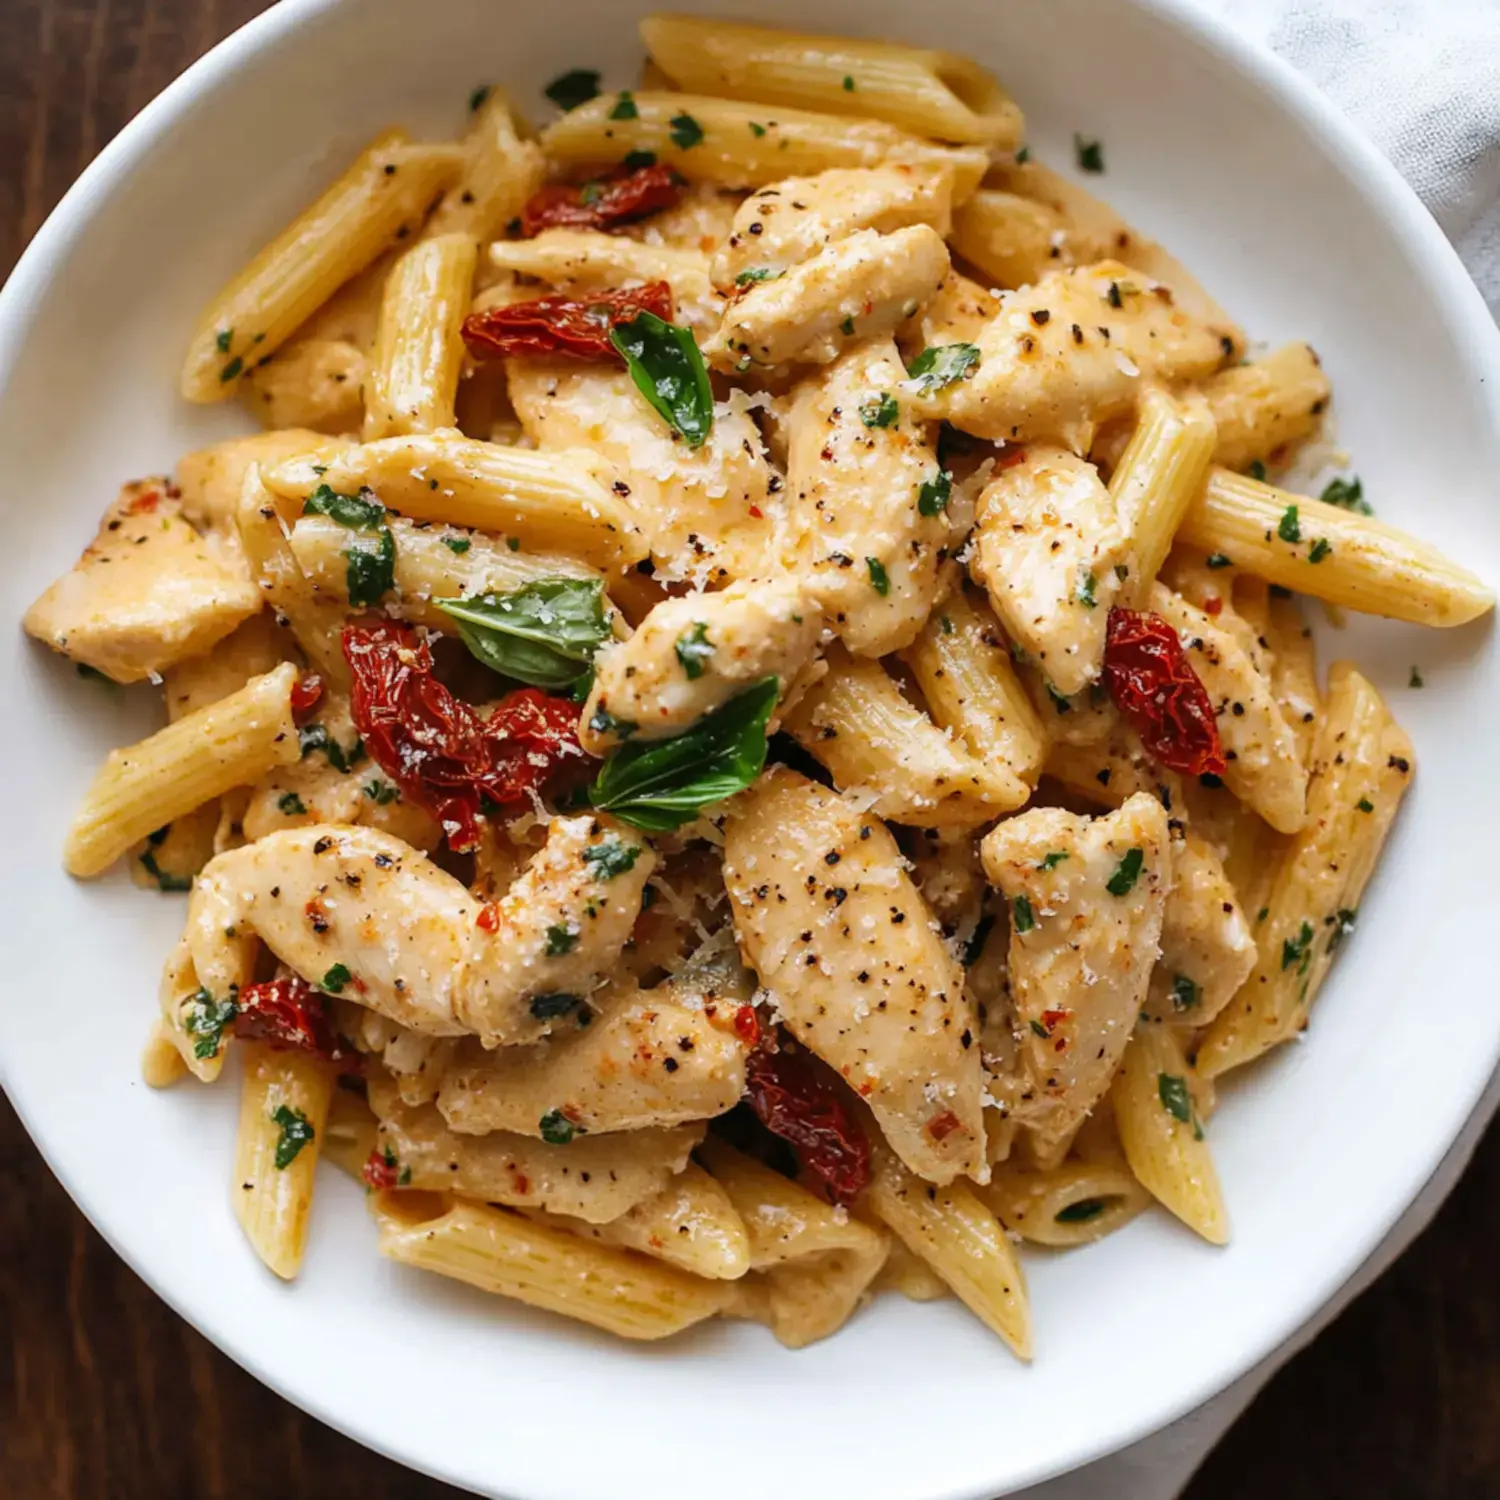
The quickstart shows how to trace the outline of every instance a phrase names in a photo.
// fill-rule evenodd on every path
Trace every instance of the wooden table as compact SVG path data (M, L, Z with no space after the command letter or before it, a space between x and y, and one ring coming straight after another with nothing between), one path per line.
M284 1500L430 1500L459 1493L373 1455L301 1413L258 1384L166 1308L109 1250L56 1184L5 1102L0 1101L0 1322L11 1348L0 1386L0 1493L12 1500ZM1334 1500L1489 1500L1500 1495L1500 1144L1497 1128L1433 1228L1391 1273L1274 1381L1192 1485L1187 1500ZM109 138L196 56L264 7L260 0L0 0L0 274L6 273L56 200Z

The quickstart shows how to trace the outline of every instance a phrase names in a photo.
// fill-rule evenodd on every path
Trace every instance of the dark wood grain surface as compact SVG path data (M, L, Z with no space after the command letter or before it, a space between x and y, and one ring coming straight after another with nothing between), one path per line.
M0 1369L0 1495L9 1500L333 1500L430 1500L458 1494L363 1450L264 1389L166 1308L104 1244L55 1182L9 1108L0 1100L0 1326L10 1357ZM1194 1482L1187 1500L1488 1500L1500 1493L1500 1138L1498 1129L1485 1142L1467 1176L1432 1228L1383 1280L1274 1380ZM0 0L0 274L6 273L52 206L97 151L155 94L208 47L263 8L259 0Z

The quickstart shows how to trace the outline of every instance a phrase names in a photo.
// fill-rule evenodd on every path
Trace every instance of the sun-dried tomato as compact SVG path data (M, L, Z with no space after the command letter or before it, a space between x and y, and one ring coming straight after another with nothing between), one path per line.
M1164 767L1190 775L1223 775L1226 765L1211 699L1189 661L1174 628L1158 614L1114 607L1109 612L1103 669L1105 685L1117 709L1139 734L1150 756Z
M316 706L323 696L324 686L321 676L316 672L308 671L303 673L293 688L290 697L290 705L294 718L299 724L303 722L306 715Z
M654 164L631 171L622 168L578 185L555 184L543 188L526 202L521 215L521 232L527 239L548 228L606 230L675 206L680 200L685 182L670 167Z
M239 1009L231 1024L232 1034L241 1040L263 1042L277 1049L290 1049L312 1053L356 1071L362 1059L341 1042L328 1017L325 996L298 975L249 986L238 993Z
M400 1185L401 1171L398 1160L391 1151L377 1147L372 1150L361 1171L361 1176L366 1185L376 1191L392 1189Z
M610 341L610 331L616 324L631 321L645 310L669 322L673 319L673 298L668 282L658 281L584 300L555 295L471 314L463 323L463 337L470 354L477 359L516 355L566 355L582 358L621 359Z
M370 756L410 800L438 820L454 850L472 849L479 841L482 804L487 800L503 807L524 800L569 764L581 767L584 755L576 739L578 705L529 687L510 693L485 719L470 705L454 696L433 674L431 651L412 626L401 622L377 619L346 625L342 636L343 652L352 672L351 715Z
M802 1168L820 1181L833 1202L846 1205L853 1201L869 1182L869 1145L827 1078L820 1075L819 1066L809 1054L760 1046L747 1059L747 1101L763 1125L793 1146Z

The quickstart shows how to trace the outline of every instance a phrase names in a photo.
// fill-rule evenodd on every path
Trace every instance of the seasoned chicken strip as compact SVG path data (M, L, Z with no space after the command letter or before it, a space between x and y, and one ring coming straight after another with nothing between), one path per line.
M569 1145L552 1145L528 1135L497 1131L481 1136L458 1134L448 1127L436 1107L405 1105L391 1082L375 1072L369 1080L370 1105L381 1121L375 1147L393 1169L402 1185L421 1190L453 1192L489 1203L542 1209L596 1223L610 1222L663 1191L688 1166L690 1152L702 1137L702 1127L642 1130L623 1135L590 1137L580 1134Z
M1023 460L1001 470L984 489L979 500L971 574L984 587L1013 640L1031 656L1058 693L1066 697L1081 691L1098 677L1102 663L1108 612L1121 583L1115 568L1127 566L1128 541L1117 521L1115 504L1093 466L1059 447L1027 447Z
M23 623L27 633L77 662L122 683L138 682L205 652L262 608L263 600L234 544L215 534L200 535L183 517L175 488L163 477L126 483L106 513L97 534L72 569L51 585L27 610Z
M1064 1138L1079 1126L1110 1085L1143 1003L1157 956L1171 871L1166 812L1154 798L1138 793L1112 814L1091 819L1056 808L1036 808L1001 823L982 842L981 855L988 879L1003 893L1012 912L1008 976L1016 1019L1025 1030L1022 1055L1033 1096L1025 1107L1025 1121L1049 1140Z
M949 267L948 251L939 233L921 223L886 235L864 229L832 244L775 279L752 283L726 312L719 332L705 344L704 354L709 363L729 372L792 363L830 364L854 340L889 334L939 290Z
M1161 959L1152 973L1148 998L1143 1013L1153 1020L1201 1026L1211 1021L1232 998L1256 965L1257 948L1251 927L1217 854L1198 836L1190 834L1172 839L1173 886L1165 904L1161 938Z
M1223 779L1232 793L1281 833L1296 833L1305 823L1308 773L1300 752L1297 736L1277 701L1270 680L1257 669L1237 637L1163 585L1153 586L1150 607L1178 632L1188 660L1203 683L1214 709L1227 766Z
M831 244L863 229L885 234L915 225L928 225L946 240L951 214L953 171L946 165L894 164L870 168L836 168L810 177L788 178L757 190L738 207L727 242L719 249L712 263L713 283L724 292L765 279L803 262Z
M604 648L594 660L595 681L581 716L580 741L590 754L606 755L618 736L614 731L594 728L595 714L605 713L601 723L628 722L634 739L645 740L674 736L757 681L772 674L780 679L783 692L808 667L823 625L820 608L797 578L742 581L719 592L667 599L655 606L632 637Z
M828 624L854 655L878 657L910 645L930 613L939 591L941 565L949 535L946 479L938 463L932 426L914 419L899 389L906 373L889 338L860 341L826 371L797 387L790 426L788 525L785 562L821 604Z
M487 1053L466 1042L444 1076L437 1104L453 1131L479 1134L496 1129L543 1136L632 1131L712 1118L733 1108L744 1092L746 1046L733 1030L733 1011L710 1018L703 994L694 994L692 985L670 982L649 991L624 983L598 997L598 1016L580 1006L550 1037L531 1046Z
M546 1034L616 964L640 909L642 890L656 858L637 834L603 815L553 819L547 842L499 902L483 907L458 881L402 841L374 829L324 824L278 832L216 858L202 871L189 907L188 937L199 980L217 998L245 982L257 937L286 965L315 986L337 964L350 971L350 992L368 1007L416 1031L439 1037L476 1033L485 1047L530 1042Z
M726 832L724 871L740 946L794 1036L837 1071L867 1100L890 1144L912 1170L933 1183L986 1173L977 1028L964 994L963 971L946 949L937 923L904 869L899 850L883 823L794 772L778 768L736 802Z
M542 449L589 448L617 471L613 488L649 542L658 580L688 579L702 583L756 575L769 560L781 478L770 469L746 397L738 395L717 408L709 439L697 450L686 447L646 403L626 369L574 361L516 358L506 362L510 397L527 435Z
M1175 305L1170 289L1113 260L1057 272L1030 286L1001 296L999 312L977 339L979 362L966 378L915 394L917 408L925 417L946 419L973 435L1006 441L1056 440L1077 452L1086 451L1095 425L1132 407L1144 378L1171 382L1200 379L1214 372L1235 350L1230 332L1192 318Z

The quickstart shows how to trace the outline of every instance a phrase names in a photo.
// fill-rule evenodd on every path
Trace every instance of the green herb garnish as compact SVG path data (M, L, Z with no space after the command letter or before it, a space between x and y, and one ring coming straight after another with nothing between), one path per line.
M1286 507L1278 523L1277 534L1283 541L1295 544L1301 540L1301 534L1298 505L1293 504Z
M1319 563L1332 553L1333 549L1330 543L1324 538L1317 538L1309 550L1308 561L1313 564Z
M1181 1123L1192 1125L1195 1140L1203 1140L1203 1131L1197 1120L1191 1093L1186 1080L1182 1076L1160 1073L1158 1077L1158 1092L1162 1106L1170 1115Z
M1173 978L1171 987L1174 1010L1183 1011L1195 1008L1202 1002L1202 987L1188 976L1176 973Z
M630 91L621 91L614 106L609 113L608 119L619 121L634 120L639 118L639 110Z
M692 681L701 678L715 654L715 648L708 639L706 625L701 622L696 622L676 639L674 648L675 654L687 678Z
M1220 569L1232 566L1232 560L1225 554L1216 552L1208 555L1206 559L1206 565L1211 569Z
M542 1116L539 1122L539 1131L542 1139L550 1145L565 1146L571 1143L577 1134L586 1133L558 1109L553 1109Z
M561 110L570 111L591 100L599 94L600 73L596 70L574 69L559 76L544 88L545 95Z
M608 881L632 869L638 860L642 850L641 846L626 843L615 834L609 834L598 843L586 846L582 852L583 859L594 879L601 882Z
M529 1006L531 1015L537 1020L547 1020L556 1019L577 1009L581 1003L581 996L560 992L534 995L530 1001Z
M634 382L651 406L693 448L701 447L711 432L713 416L713 396L708 373L696 341L689 330L667 322L648 312L642 312L632 321L615 325L609 335L611 344L624 359Z
M966 342L932 346L924 349L908 367L908 374L917 381L918 393L928 395L954 384L970 375L980 363L980 352L975 345Z
M1122 897L1128 894L1135 886L1143 868L1144 859L1143 850L1139 847L1132 847L1125 854L1114 872L1106 884L1107 891L1113 896Z
M918 513L925 517L936 517L944 512L951 498L951 473L940 468L932 478L926 480L920 485L918 493Z
M1096 1198L1080 1200L1066 1206L1057 1212L1054 1217L1055 1222L1065 1224L1086 1223L1100 1216L1107 1206L1104 1200Z
M704 138L704 132L698 122L691 116L685 113L681 113L670 120L669 124L671 137L675 145L682 150L690 149L700 144Z
M735 286L744 287L780 278L781 273L767 267L758 267L739 272L735 278Z
M1023 934L1033 929L1036 924L1033 909L1028 897L1023 894L1015 897L1013 901L1013 928L1019 934Z
M445 537L443 540L445 545L456 555L462 555L471 549L471 540L467 538Z
M1304 919L1295 938L1283 940L1280 968L1285 971L1295 965L1299 965L1298 972L1306 974L1311 960L1311 946L1315 932L1310 923Z
M271 1120L280 1127L280 1133L275 1150L274 1161L277 1170L286 1170L305 1146L316 1138L314 1130L303 1111L281 1104L270 1116Z
M457 624L461 639L474 657L500 675L549 690L571 686L589 667L596 650L611 637L603 606L603 585L599 579L543 578L512 592L435 601Z
M352 976L349 969L341 962L330 967L325 974L319 987L324 992L335 995L340 994L350 981Z
M899 417L899 405L896 399L888 393L882 393L880 396L862 404L859 409L860 418L865 426L872 429L888 428L895 424Z
M1036 868L1041 871L1051 871L1070 857L1066 851L1050 851L1043 858Z
M576 947L580 933L574 928L562 923L550 925L546 930L545 945L545 955L550 958L565 956Z
M162 892L185 892L192 890L193 882L191 876L180 876L161 869L152 850L147 849L140 857L140 864L156 882Z
M1373 515L1373 508L1363 499L1362 482L1357 475L1348 479L1336 478L1328 483L1321 493L1320 498L1323 502L1365 515Z
M1076 601L1086 608L1093 609L1097 604L1097 598L1096 594L1097 582L1094 572L1090 571L1085 573L1076 586L1075 595Z
M883 563L879 559L872 557L865 558L871 584L877 594L883 597L888 595L890 590L890 583L887 571Z
M302 816L306 814L306 808L298 794L292 790L281 796L278 801L278 808L281 813L287 816Z
M381 806L388 805L400 799L400 792L396 786L380 778L375 778L362 788L363 795Z
M238 1012L239 1006L234 998L216 1002L207 988L199 988L183 1005L181 1017L184 1030L195 1039L194 1056L200 1059L212 1059L219 1051L225 1030Z
M1075 132L1073 137L1076 161L1080 169L1086 172L1097 174L1103 173L1105 168L1102 143L1099 139L1087 137Z

